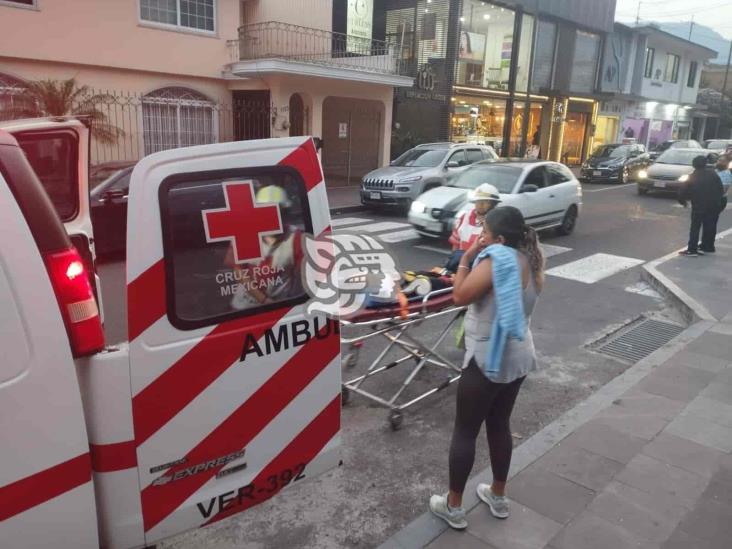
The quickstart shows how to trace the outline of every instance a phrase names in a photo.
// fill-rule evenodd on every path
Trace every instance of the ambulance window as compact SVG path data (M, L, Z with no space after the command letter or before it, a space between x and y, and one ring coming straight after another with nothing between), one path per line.
M16 136L18 142L39 179L50 198L59 216L64 221L69 221L76 216L78 209L78 138L72 130L62 132L56 131L52 133L36 132L27 132L21 133Z
M244 170L175 175L161 184L160 197L168 296L168 316L174 326L183 329L192 329L259 312L292 305L307 300L301 281L302 235L313 232L305 186L297 172L289 168L273 167Z

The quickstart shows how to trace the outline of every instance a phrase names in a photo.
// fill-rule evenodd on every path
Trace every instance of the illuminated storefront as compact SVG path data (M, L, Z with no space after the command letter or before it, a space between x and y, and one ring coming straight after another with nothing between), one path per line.
M486 1L478 0L386 0L386 36L402 45L402 57L406 63L414 63L415 88L396 93L394 114L395 126L394 153L420 142L445 140L492 145L501 156L550 158L574 164L581 162L588 153L596 120L597 104L594 99L604 28L612 24L612 13L581 13L572 7L578 1L572 0L551 14L531 13L537 3L520 0ZM557 115L552 110L557 102L565 104L566 110ZM573 21L581 17L586 28L580 28Z

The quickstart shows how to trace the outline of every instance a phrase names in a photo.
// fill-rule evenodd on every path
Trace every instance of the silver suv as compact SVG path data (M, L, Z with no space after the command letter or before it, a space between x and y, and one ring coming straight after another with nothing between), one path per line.
M495 150L488 146L465 144L441 143L430 143L416 146L401 155L388 166L371 171L363 177L360 190L361 202L366 205L394 205L409 208L411 202L424 192L432 188L447 184L460 174L473 163L484 160L498 160Z

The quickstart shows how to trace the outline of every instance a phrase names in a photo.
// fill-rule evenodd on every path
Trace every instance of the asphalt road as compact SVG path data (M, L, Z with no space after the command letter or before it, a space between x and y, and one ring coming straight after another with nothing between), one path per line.
M641 315L661 317L676 323L682 322L666 303L640 282L640 266L684 245L688 229L688 213L670 198L636 195L634 186L586 185L583 208L575 233L565 238L544 233L542 241L553 255L548 260L549 275L531 323L542 370L525 381L514 412L512 427L516 445L629 367L624 363L591 351L585 346ZM429 494L446 491L448 450L454 416L455 384L407 410L402 429L395 432L388 426L386 409L355 394L342 414L343 467L304 484L295 485L271 500L228 521L166 541L161 547L181 549L207 548L212 549L283 547L293 548L374 547L426 510ZM441 264L446 256L446 242L399 239L391 245L403 269L424 269ZM415 363L408 361L373 380L370 387L375 393L391 396ZM394 212L369 212L343 216L352 220L339 230L373 227L375 223L404 223L403 217ZM120 263L103 266L105 309L124 297L115 286L123 280ZM354 369L344 369L344 380L360 374L382 348L384 339L367 342ZM434 368L422 371L405 395L415 395L444 381L445 373ZM444 321L422 326L415 332L424 341L434 341ZM458 362L462 359L450 333L441 348L450 359ZM474 472L488 466L486 443L480 439ZM123 339L124 331L119 318L107 317L107 332ZM728 210L720 221L719 231L732 227L732 215ZM381 234L408 233L392 225ZM605 277L604 269L614 270L625 264L628 268ZM689 259L704 269L704 258Z

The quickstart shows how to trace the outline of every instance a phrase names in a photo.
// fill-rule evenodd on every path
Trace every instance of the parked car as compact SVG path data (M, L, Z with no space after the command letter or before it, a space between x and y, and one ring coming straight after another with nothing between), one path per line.
M126 233L127 203L131 173L135 163L127 163L127 167L119 168L104 180L96 185L90 192L90 213L95 236L95 249L98 256L124 253L126 246Z
M607 181L621 183L627 183L637 177L637 172L646 167L651 161L644 145L615 143L598 146L582 166L580 172L580 177L582 181L592 182L597 181Z
M481 162L472 166L447 186L427 191L412 203L408 218L410 222L421 235L435 238L449 235L458 212L470 209L469 193L481 184L488 182L495 186L501 195L502 205L511 205L520 209L528 223L538 229L556 228L560 234L570 234L574 228L580 211L582 196L581 186L570 169L557 162L520 160L501 162Z
M492 148L484 145L444 143L431 143L417 146L405 152L387 166L370 172L363 177L360 192L362 204L373 205L394 205L406 208L422 193L432 188L448 184L475 162L486 160L497 160L498 156Z
M671 148L659 156L655 163L650 166L645 170L641 170L638 175L637 188L638 195L645 195L651 191L668 192L676 192L683 183L688 179L689 174L693 172L692 162L695 157L706 154L709 165L714 165L719 157L717 153L710 153L703 149L691 148L685 149Z
M732 152L732 139L714 139L705 141L705 147L707 150L721 154Z
M697 140L668 140L660 143L650 150L649 153L651 160L656 160L661 154L670 149L703 149L702 145Z

